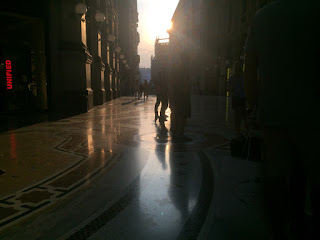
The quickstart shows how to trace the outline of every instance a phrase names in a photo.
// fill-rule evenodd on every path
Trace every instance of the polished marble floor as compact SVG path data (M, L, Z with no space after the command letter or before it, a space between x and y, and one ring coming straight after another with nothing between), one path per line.
M87 113L54 122L44 122L10 131L0 133L0 239L169 239L266 240L268 235L261 206L261 195L259 178L259 163L230 157L229 142L234 135L232 128L232 113L226 106L226 98L192 96L192 116L187 122L185 135L192 140L186 142L173 140L170 132L170 109L166 110L169 120L162 125L154 121L154 111L155 97L150 97L146 101L123 97L94 108Z

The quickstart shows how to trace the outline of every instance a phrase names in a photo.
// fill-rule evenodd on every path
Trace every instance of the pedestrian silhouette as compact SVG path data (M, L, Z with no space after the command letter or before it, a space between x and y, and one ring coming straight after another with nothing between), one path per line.
M164 71L160 71L162 72L159 72L157 78L155 82L156 92L157 99L155 105L155 122L158 118L160 122L162 122L166 121L166 117L165 112L168 106L168 89L166 76ZM158 114L158 108L160 104L161 103L160 117Z
M148 99L149 91L149 85L146 79L143 85L144 93L144 100Z
M171 127L170 129L172 133L174 138L181 139L185 138L184 134L185 122L187 118L191 116L191 105L190 86L188 76L188 71L189 59L187 54L183 52L178 53L172 67L170 84L169 89L169 104L171 111Z
M139 88L139 96L138 98L139 100L142 96L143 91L144 93L144 88L142 83L140 83Z
M231 92L232 102L232 107L234 111L235 121L235 129L238 135L240 135L241 125L243 119L246 127L247 127L246 114L246 103L244 87L243 78L243 74L242 65L240 61L239 61L235 63L235 67L234 74L230 77L229 82L229 87Z

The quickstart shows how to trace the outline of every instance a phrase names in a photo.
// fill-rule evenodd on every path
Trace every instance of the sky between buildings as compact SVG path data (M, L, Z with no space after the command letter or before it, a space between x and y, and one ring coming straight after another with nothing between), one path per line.
M151 64L151 55L154 54L154 43L157 36L162 37L168 37L166 30L170 27L171 19L175 10L179 0L138 0L139 23L138 31L140 34L140 43L138 49L140 57L140 68L147 67L145 68L150 68Z

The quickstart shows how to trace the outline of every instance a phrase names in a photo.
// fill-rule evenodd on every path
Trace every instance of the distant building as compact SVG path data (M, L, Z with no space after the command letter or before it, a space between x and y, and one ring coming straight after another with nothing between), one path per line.
M141 68L139 69L140 73L140 82L144 82L146 79L148 83L149 82L151 81L151 69L149 68Z
M162 38L164 39L157 38L155 42L155 48L154 46L155 51L155 55L151 57L151 81L153 82L157 81L157 77L159 73L160 72L164 72L164 74L168 74L169 69L170 65L169 58L169 38Z

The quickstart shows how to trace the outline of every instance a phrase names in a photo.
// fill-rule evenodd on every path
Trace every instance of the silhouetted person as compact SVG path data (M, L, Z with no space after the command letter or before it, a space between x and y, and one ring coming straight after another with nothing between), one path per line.
M144 93L144 100L148 99L149 91L149 85L146 79L143 85Z
M143 91L144 93L144 88L142 83L140 83L139 86L139 96L138 98L139 100L142 96Z
M307 239L304 235L304 221L303 221L306 191L306 177L310 182L312 207L313 213L316 217L318 228L312 239L320 239L319 231L320 177L320 159L319 155L320 137L320 130L319 126L320 120L319 108L320 104L320 86L318 74L320 33L319 1L313 0L300 1L296 0L279 0L268 5L258 12L255 18L246 43L245 70L245 86L249 108L257 110L257 121L263 130L264 139L263 143L262 170L264 178L266 198L270 223L274 239L288 239L288 235L293 235L299 239Z
M242 120L244 120L245 125L247 128L246 113L246 103L244 86L242 64L238 61L235 65L235 70L234 74L230 77L229 82L230 89L232 98L232 107L234 111L235 121L235 129L238 135L240 135L241 125Z
M165 112L168 106L168 89L166 76L164 76L164 72L159 72L155 83L156 85L156 93L157 99L155 105L155 120L157 120L159 118L159 121L162 122L166 120L166 117ZM160 104L161 103L160 117L159 117L158 112L158 108Z
M188 66L189 62L188 55L184 53L180 53L175 60L172 67L171 78L169 89L169 104L171 111L171 131L174 137L184 138L184 130L186 118L191 117L191 105L190 86L187 71L188 73Z

